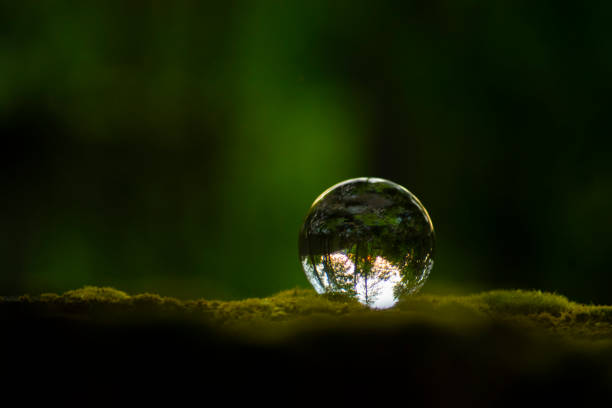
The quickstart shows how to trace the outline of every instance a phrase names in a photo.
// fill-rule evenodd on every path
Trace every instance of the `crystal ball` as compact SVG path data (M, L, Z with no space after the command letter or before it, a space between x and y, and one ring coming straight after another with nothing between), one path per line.
M393 306L402 296L418 292L428 277L433 266L433 257L435 238L433 225L427 211L415 195L400 185L384 179L363 177L343 181L324 191L312 204L299 233L299 254L301 265L308 280L318 293L343 293L372 308L383 309Z

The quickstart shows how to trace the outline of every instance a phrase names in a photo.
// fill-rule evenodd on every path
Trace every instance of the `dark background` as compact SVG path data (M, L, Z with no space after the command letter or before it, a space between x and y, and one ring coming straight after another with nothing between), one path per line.
M148 291L185 298L236 298L269 295L283 289L308 285L297 259L297 233L310 204L323 190L341 180L361 176L380 176L402 184L418 196L429 212L437 233L436 264L424 291L450 293L500 288L533 288L557 292L583 302L612 303L610 246L612 179L609 101L612 84L612 37L609 31L611 2L493 2L425 0L409 2L291 2L99 2L0 2L0 188L0 295L62 291L87 285L109 285L133 293Z

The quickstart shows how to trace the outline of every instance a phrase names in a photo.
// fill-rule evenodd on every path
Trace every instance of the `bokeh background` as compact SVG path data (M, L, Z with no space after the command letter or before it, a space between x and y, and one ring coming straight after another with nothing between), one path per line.
M432 217L437 235L436 264L424 291L451 293L500 288L533 288L560 293L583 302L612 303L611 249L612 147L609 104L612 87L612 39L609 21L612 3L529 1L419 0L358 4L352 1L180 2L0 2L0 190L0 295L65 291L87 285L108 285L133 293L148 291L184 298L201 297L227 299L269 295L284 289L308 286L297 258L297 233L309 206L321 191L344 179L361 176L383 177L404 185L421 199Z

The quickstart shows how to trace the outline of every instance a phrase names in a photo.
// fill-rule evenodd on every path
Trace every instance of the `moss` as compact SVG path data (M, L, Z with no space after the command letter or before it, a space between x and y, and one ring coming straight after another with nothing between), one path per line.
M420 322L464 328L487 323L512 324L556 334L570 339L608 341L612 336L612 306L585 305L573 302L562 296L539 291L499 290L464 296L421 295L405 298L394 308L383 311L371 310L348 298L331 295L320 296L310 290L294 289L281 292L271 297L246 299L237 301L199 300L181 300L149 293L130 295L115 288L86 286L60 295L47 293L37 296L24 295L17 300L0 299L0 308L15 307L15 303L46 316L59 316L75 318L120 319L127 320L136 315L141 319L171 318L205 323L212 326L243 330L255 337L261 334L262 330L252 330L265 325L267 329L264 337L269 338L270 332L287 333L286 328L313 327L319 324L358 324L379 324L398 325Z
M537 391L548 397L569 384L581 396L608 392L612 370L612 307L578 304L558 295L533 291L496 291L464 296L419 295L403 299L394 308L382 311L371 310L352 300L337 296L320 296L309 290L295 289L284 291L270 297L228 301L202 299L181 300L148 293L133 295L111 288L86 287L61 294L24 295L18 298L0 298L0 323L3 330L2 345L26 367L74 367L80 379L98 375L105 379L123 375L128 383L139 376L160 376L171 382L179 372L192 372L196 367L214 374L211 378L218 380L212 388L224 386L229 380L243 384L258 384L262 389L280 384L300 392L315 379L333 382L343 389L350 389L359 375L372 373L373 379L398 380L398 390L410 385L410 400L452 395L452 406L498 406L500 400L516 406Z
M117 302L131 298L127 293L108 287L103 287L85 286L84 288L68 291L63 294L63 297L70 300L94 301L97 302ZM47 294L45 295L53 297L53 294Z
M556 294L544 293L540 291L521 291L523 290L507 291L498 290L480 294L475 297L474 301L480 301L487 305L492 311L502 314L517 314L526 315L542 313L549 313L556 316L571 309L573 305L564 297Z

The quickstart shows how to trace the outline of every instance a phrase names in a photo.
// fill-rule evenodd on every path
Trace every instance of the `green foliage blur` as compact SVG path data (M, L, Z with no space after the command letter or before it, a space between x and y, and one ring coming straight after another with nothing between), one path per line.
M387 178L410 189L429 211L437 234L435 265L424 291L456 292L498 288L532 288L557 292L581 302L612 303L611 251L612 145L608 108L612 81L612 45L609 21L612 2L582 2L565 5L557 2L443 0L399 2L194 2L60 2L0 2L0 134L2 138L0 184L0 295L65 291L87 285L112 286L131 293L147 291L184 298L200 297L230 299L268 295L284 289L308 285L297 259L297 233L312 201L329 186L350 177L371 176Z

